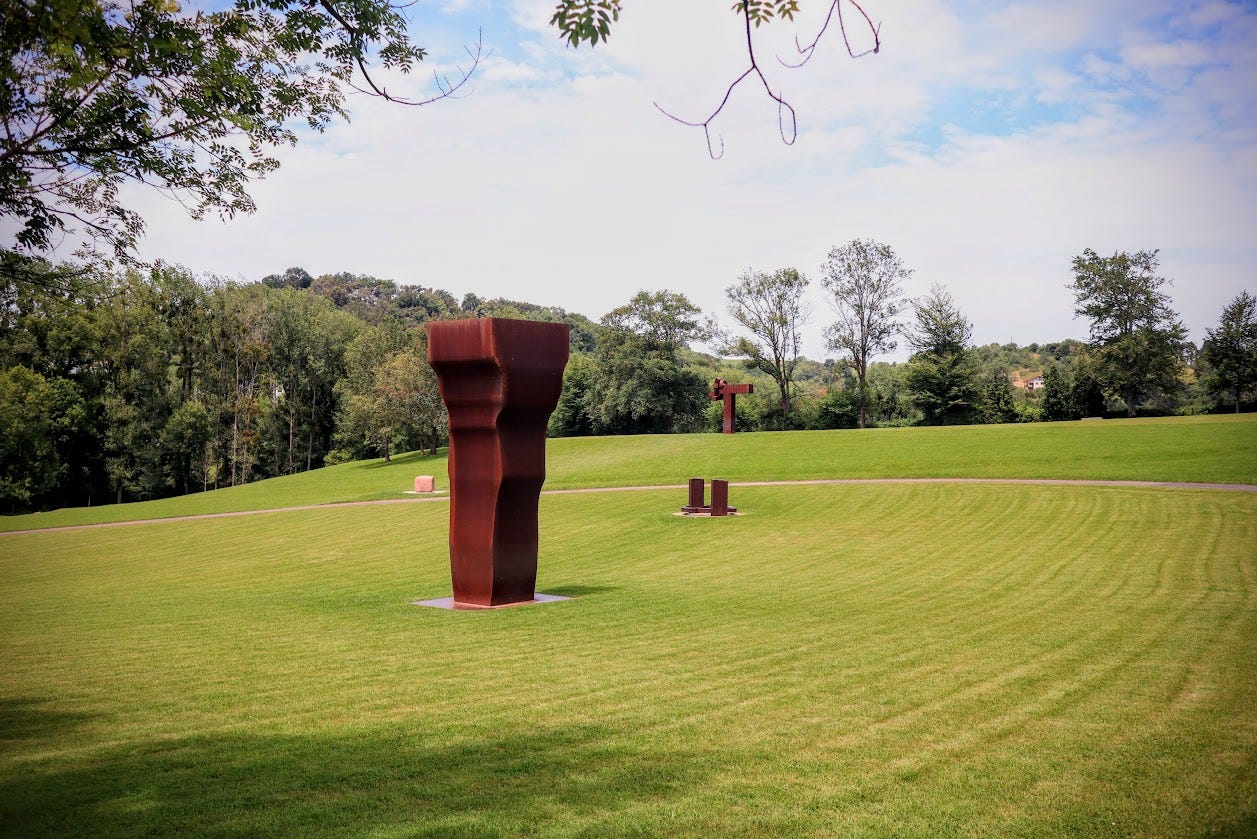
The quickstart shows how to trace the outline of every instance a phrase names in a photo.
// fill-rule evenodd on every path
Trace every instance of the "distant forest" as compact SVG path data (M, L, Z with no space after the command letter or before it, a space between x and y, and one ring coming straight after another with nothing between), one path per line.
M0 332L0 510L10 512L129 501L202 491L349 461L422 448L433 451L446 443L446 418L426 356L426 323L435 320L492 316L562 322L571 326L571 356L549 432L555 436L719 431L721 406L707 398L714 377L755 384L755 393L738 399L739 431L852 428L859 422L856 380L847 360L796 358L785 388L760 359L697 353L690 345L713 339L712 323L680 293L640 293L597 322L577 313L517 300L487 299L348 273L313 276L298 267L248 283L198 279L183 268L161 263L145 271L82 275L52 266L4 282ZM913 377L914 362L869 364L865 389L869 426L899 426L932 423L1029 422L1128 412L1098 379L1086 342L1070 339L1046 344L962 346L964 379L943 407L929 402ZM1194 347L1173 385L1140 396L1137 413L1148 415L1233 410Z

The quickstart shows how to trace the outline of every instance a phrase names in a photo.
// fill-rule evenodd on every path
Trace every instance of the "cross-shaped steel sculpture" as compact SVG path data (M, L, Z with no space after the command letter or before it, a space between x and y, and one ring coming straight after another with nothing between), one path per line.
M753 393L753 384L728 384L725 379L717 377L713 382L713 388L709 395L712 400L723 400L723 434L735 434L736 406L736 395Z

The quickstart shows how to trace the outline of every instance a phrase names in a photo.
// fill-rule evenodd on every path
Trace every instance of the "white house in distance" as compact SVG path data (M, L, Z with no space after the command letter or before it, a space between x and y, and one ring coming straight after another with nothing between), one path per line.
M1024 383L1028 392L1034 392L1044 387L1044 379L1042 375L1031 378Z

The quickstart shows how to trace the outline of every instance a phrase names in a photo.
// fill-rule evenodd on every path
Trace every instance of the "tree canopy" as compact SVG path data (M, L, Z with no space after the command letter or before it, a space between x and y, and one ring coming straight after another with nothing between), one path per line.
M150 269L101 272L92 284L18 283L0 276L0 512L160 497L298 472L330 463L440 446L445 438L445 415L424 353L425 326L430 320L481 316L554 318L573 325L572 354L550 430L554 436L717 430L721 407L706 397L713 377L754 382L756 390L739 404L739 426L746 431L781 427L771 374L746 363L696 352L686 344L706 335L704 314L685 296L671 291L641 292L596 323L562 309L465 293L461 305L449 293L346 272L316 275L296 267L254 283L200 281L183 269L159 263ZM907 333L917 352L908 364L869 362L864 389L849 361L797 359L789 428L833 428L859 425L863 395L869 424L893 426L974 418L988 423L1104 415L1099 354L1072 340L1021 347L1013 343L969 349L969 325L949 297L919 299ZM1219 381L1224 330L1220 323L1181 390L1166 391L1140 405L1141 411L1200 413L1221 407L1206 400L1202 383L1231 400ZM1224 324L1251 325L1251 305L1244 296L1224 314ZM1043 372L1047 392L1011 386Z
M1230 391L1237 413L1245 393L1257 386L1257 299L1244 290L1223 310L1218 327L1209 330L1202 349L1204 358L1213 367L1212 388L1219 393Z
M867 372L870 359L875 355L893 351L896 346L895 337L902 327L896 318L903 309L901 282L911 277L911 272L888 245L869 240L856 239L843 246L832 248L822 270L822 284L831 296L831 303L837 315L837 321L826 329L826 338L831 349L844 353L856 372L859 391L861 429L867 426Z
M935 284L927 296L912 303L914 319L904 332L916 352L908 363L907 384L917 404L924 412L928 422L945 423L950 419L959 418L975 407L978 399L978 365L972 350L972 326L944 287Z
M187 10L168 0L3 0L0 15L0 124L0 213L19 222L14 245L27 253L47 250L60 235L83 236L110 256L129 260L145 222L119 198L119 189L130 180L164 191L198 217L211 212L229 216L254 209L246 185L279 166L273 150L296 142L299 122L317 131L346 116L343 97L350 88L397 101L422 102L397 96L374 81L371 64L408 73L426 52L411 42L401 7L382 0L241 0L220 10ZM463 79L442 86L437 98L457 87ZM480 58L475 49L463 80Z
M1091 319L1091 341L1097 356L1099 378L1109 390L1124 401L1129 416L1135 416L1138 400L1153 390L1176 388L1186 348L1186 330L1170 306L1169 296L1161 289L1170 281L1158 275L1158 251L1119 252L1110 257L1100 257L1092 249L1087 249L1073 261L1076 314Z
M597 344L597 369L586 394L586 410L594 433L669 433L682 429L694 430L706 400L703 378L682 364L677 354L692 340L702 340L708 335L701 319L701 310L682 294L668 291L640 291L627 303L604 316Z
M748 359L753 366L771 376L778 387L780 408L783 419L790 414L794 373L801 357L801 328L811 314L802 296L810 280L793 268L782 268L770 274L749 269L739 278L738 283L726 289L729 314L752 335L727 342L725 350Z

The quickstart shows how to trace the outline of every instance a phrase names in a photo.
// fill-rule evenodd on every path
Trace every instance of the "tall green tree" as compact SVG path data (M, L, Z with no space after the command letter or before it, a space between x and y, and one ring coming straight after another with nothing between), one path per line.
M994 424L1015 422L1017 418L1014 390L1006 370L1001 368L992 371L980 380L977 412L980 422Z
M1074 420L1082 418L1082 414L1074 400L1072 378L1066 370L1052 363L1044 371L1044 390L1041 408L1045 420L1050 421Z
M854 239L845 246L832 248L822 269L822 284L831 296L831 303L839 319L825 330L829 348L842 353L856 373L860 411L859 428L867 427L868 413L867 373L872 356L893 351L901 325L896 319L904 307L901 283L913 275L888 245L869 240Z
M162 313L163 295L161 285L145 272L129 269L100 307L101 336L107 383L104 400L106 430L104 440L107 472L118 502L160 496L166 490L166 478L159 441L162 429L175 405L174 383L170 374L171 348L169 325Z
M46 407L51 395L49 384L41 375L19 364L0 372L0 504L12 512L27 509L31 501L52 489L55 484L58 469Z
M601 322L604 327L630 333L638 337L646 346L674 354L691 341L705 339L709 335L702 319L702 310L696 306L683 294L664 290L656 292L639 291L628 303L613 310L603 317Z
M368 326L350 342L345 351L345 373L335 387L339 405L335 438L337 448L334 455L336 461L382 456L389 441L384 430L387 424L381 414L381 407L375 393L376 373L392 355L410 346L413 339L410 329L400 318L389 318L376 325Z
M267 293L270 353L266 363L276 386L272 392L276 415L281 421L275 431L278 437L269 442L278 455L275 473L282 474L312 469L321 464L330 447L335 424L336 399L335 385L344 376L346 348L364 326L360 320L347 312L339 310L327 299L292 288L282 288Z
M206 462L214 453L211 448L213 437L213 418L201 399L193 398L179 404L171 413L161 431L160 441L163 452L167 460L171 485L177 491L184 494L207 488L212 470L206 469Z
M597 385L597 366L592 357L582 352L573 352L563 373L563 386L558 403L549 420L548 433L554 437L588 436L594 433L594 427L589 415L591 396Z
M941 286L935 285L928 296L913 302L914 321L905 333L910 345L917 350L908 362L907 382L915 402L925 413L927 422L945 424L950 420L964 419L973 410L978 400L978 362L972 346L972 325L961 312L949 293Z
M651 292L641 291L627 303L604 316L597 344L597 373L593 387L589 391L587 412L595 433L668 433L698 426L706 401L706 383L700 374L683 366L678 353L689 341L703 339L708 333L701 319L701 310L681 294L667 291Z
M1070 286L1075 292L1076 314L1091 319L1090 339L1096 356L1099 377L1107 389L1122 399L1126 406L1128 416L1135 416L1139 399L1155 390L1172 390L1177 388L1186 350L1186 330L1170 306L1170 298L1162 289L1169 281L1158 274L1158 251L1119 252L1110 257L1100 257L1090 248L1073 259L1074 282Z
M1070 370L1072 380L1071 393L1072 404L1080 417L1100 417L1106 413L1106 399L1103 386L1097 373L1098 363L1093 354L1084 351L1073 361Z
M220 481L232 486L250 482L263 458L263 433L276 384L268 363L272 350L267 287L259 285L240 286L229 284L218 289L213 298L209 368L206 379L219 415L215 437L211 444L221 457Z
M783 419L790 415L795 371L801 357L801 329L811 314L802 297L810 280L793 268L782 268L771 273L757 272L748 268L734 285L726 289L729 313L752 337L741 336L725 345L724 351L748 358L752 366L771 376L779 391L779 408Z
M17 222L16 248L36 252L46 249L63 231L91 238L109 255L128 260L145 221L124 203L121 188L130 181L147 184L174 196L197 217L211 212L229 216L254 209L246 186L279 166L273 150L296 142L298 123L319 130L345 116L344 97L349 88L401 102L371 75L371 64L407 73L426 53L410 41L402 8L385 0L243 0L212 10L161 0L5 0L0 19L0 214ZM472 51L473 70L480 52Z
M1208 330L1203 347L1203 356L1213 369L1210 379L1212 390L1220 395L1229 391L1237 413L1245 394L1257 387L1257 300L1246 291L1242 292L1223 309L1218 327Z
M439 391L438 380L426 357L427 352L415 347L409 347L392 355L376 374L374 393L380 407L380 414L395 436L405 440L421 441L426 444L429 454L435 454L438 446L446 434L448 419ZM385 460L390 459L386 441Z

